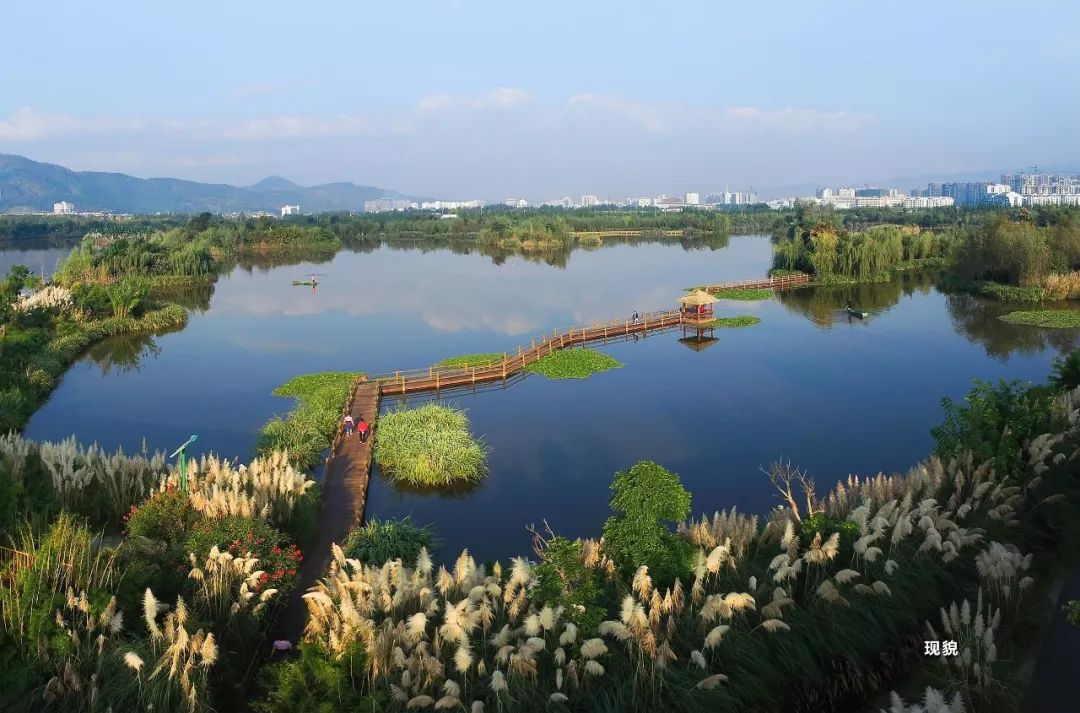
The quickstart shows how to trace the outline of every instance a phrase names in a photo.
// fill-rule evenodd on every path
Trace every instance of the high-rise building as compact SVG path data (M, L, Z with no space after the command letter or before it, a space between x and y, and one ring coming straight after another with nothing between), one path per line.
M61 201L53 204L53 213L59 215L64 215L73 214L75 208L72 203L65 201Z
M280 208L281 217L285 217L291 215L299 215L300 211L300 207L298 204L292 205L285 204Z
M694 206L695 205L700 205L701 201L700 198L700 194L697 192L686 192L684 198L684 202L688 205Z
M581 195L580 207L594 207L599 205L599 200L597 196L591 194Z

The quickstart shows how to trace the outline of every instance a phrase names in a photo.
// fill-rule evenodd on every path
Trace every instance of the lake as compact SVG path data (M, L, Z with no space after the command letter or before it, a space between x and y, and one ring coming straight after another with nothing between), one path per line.
M531 522L570 537L598 535L605 518L612 475L646 458L676 471L692 494L695 515L727 507L762 514L778 502L760 468L782 457L806 469L824 493L841 477L907 469L931 452L930 428L941 419L941 398L966 395L973 378L1044 381L1055 356L1079 341L1077 331L1052 331L1000 322L1001 305L938 293L930 276L905 276L883 284L797 290L763 302L720 301L718 315L754 314L763 320L757 327L716 331L714 343L683 341L680 330L598 347L626 365L581 381L551 381L533 374L505 387L443 399L468 410L473 427L491 449L488 478L473 488L443 495L398 491L375 472L367 508L368 518L406 516L435 527L450 560L465 546L481 560L529 553ZM25 429L30 438L52 440L71 435L111 447L172 449L197 432L199 450L248 459L265 420L292 407L270 391L297 373L327 370L361 370L374 373L427 366L443 358L469 352L509 351L554 328L669 308L689 285L764 276L771 262L770 241L762 236L738 236L714 250L645 242L574 251L563 264L416 245L378 245L362 252L345 250L322 264L237 267L211 290L183 296L193 310L188 327L176 333L114 339L93 349L75 364ZM311 273L325 273L316 292L290 283ZM865 320L850 318L842 310L847 303L871 313ZM397 399L385 399L384 409L399 408Z

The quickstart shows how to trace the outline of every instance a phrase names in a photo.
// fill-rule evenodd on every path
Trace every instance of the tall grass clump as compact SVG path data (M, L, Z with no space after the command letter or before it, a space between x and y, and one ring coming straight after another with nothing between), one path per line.
M383 473L396 482L414 486L433 487L480 480L486 473L485 459L488 448L470 433L467 416L463 410L437 404L429 404L418 408L394 411L380 417L376 436L374 456Z
M586 378L596 373L624 366L619 361L608 355L588 348L573 348L554 351L545 355L536 361L526 365L525 370L531 372L539 374L551 379L581 379Z
M723 290L713 293L718 297L722 299L745 301L760 301L770 299L774 294L774 290L767 288L756 289L743 288L739 289Z
M346 557L354 558L365 564L375 565L394 560L401 560L405 562L414 562L422 549L434 551L436 544L435 531L429 526L418 526L408 517L401 519L392 519L384 520L372 519L350 533L343 547Z
M273 392L275 396L295 398L296 404L284 419L276 415L262 427L257 451L264 455L276 451L286 451L298 469L308 471L317 463L321 454L330 447L353 383L361 374L357 372L322 372L298 376L275 388Z

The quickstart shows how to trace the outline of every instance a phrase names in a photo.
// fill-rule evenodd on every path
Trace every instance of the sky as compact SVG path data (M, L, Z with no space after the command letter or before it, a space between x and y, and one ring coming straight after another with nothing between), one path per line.
M755 187L766 192L802 184L857 185L894 178L1012 169L1080 161L1080 4L1074 0L865 3L812 0L741 2L508 2L311 0L306 3L236 0L65 2L14 2L4 9L0 62L0 150L83 170L102 170L246 185L276 174L305 185L341 180L448 199L523 197L534 201L590 193L609 198Z

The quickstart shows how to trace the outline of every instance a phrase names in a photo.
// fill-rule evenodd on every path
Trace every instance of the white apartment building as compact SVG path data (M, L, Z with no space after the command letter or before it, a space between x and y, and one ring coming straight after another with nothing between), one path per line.
M956 201L951 197L929 197L914 196L912 197L904 197L902 207L906 209L931 208L946 207L954 205Z
M698 192L686 192L684 197L684 201L687 205L692 206L701 205L700 195Z
M473 209L482 207L482 201L478 200L458 201L449 201L435 200L437 201L423 202L419 205L422 210L450 210Z
M72 203L66 201L62 201L53 204L53 213L57 215L65 215L74 214L75 208Z
M594 207L599 205L599 200L597 196L591 194L581 195L580 206L583 207Z
M508 207L515 208L529 208L529 202L524 199L510 198L504 199L504 205Z
M300 215L300 207L298 204L294 205L287 205L289 204L281 206L280 212L282 218L290 215Z

